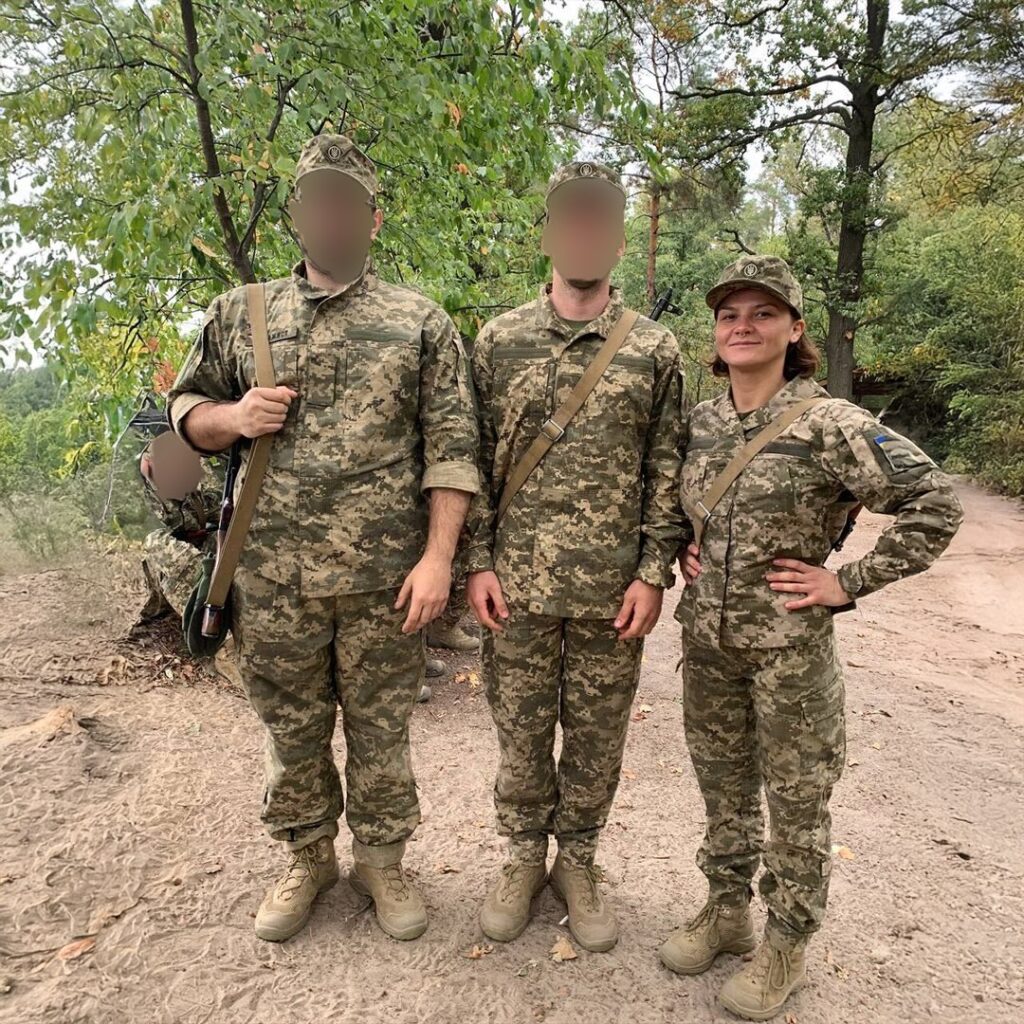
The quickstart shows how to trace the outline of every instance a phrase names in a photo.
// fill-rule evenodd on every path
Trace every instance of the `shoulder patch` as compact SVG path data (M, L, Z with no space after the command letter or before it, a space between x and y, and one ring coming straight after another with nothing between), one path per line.
M935 467L934 462L920 449L905 438L876 427L865 433L870 447L883 470L890 476L916 477Z

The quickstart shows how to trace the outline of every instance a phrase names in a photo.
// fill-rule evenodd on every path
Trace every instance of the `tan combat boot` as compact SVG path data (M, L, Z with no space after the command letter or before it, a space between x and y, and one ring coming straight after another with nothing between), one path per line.
M258 938L268 941L281 942L291 937L303 928L308 921L313 903L318 894L328 889L338 881L339 873L332 837L323 836L295 852L288 871L265 897L256 915L255 931Z
M662 945L660 955L662 962L674 972L687 975L701 974L710 967L720 952L742 954L754 949L757 944L749 905L735 906L718 904L709 900L697 916L684 927L674 932Z
M354 866L348 880L356 892L370 897L374 902L377 921L386 933L396 939L406 941L418 938L427 928L426 908L420 895L408 882L401 863L405 844L395 844L385 847L370 847L353 839Z
M442 648L457 651L477 651L480 646L479 636L472 635L456 623L449 627L436 622L427 629L427 646L435 648Z
M480 912L480 925L485 935L490 939L501 942L510 942L523 933L531 918L531 903L533 898L540 893L547 881L547 872L545 863L532 864L512 860L503 866L497 884L488 896Z
M598 876L593 865L579 865L565 861L560 851L555 860L550 877L551 886L557 897L567 904L570 932L583 948L593 952L609 951L617 942L618 934L617 923L613 914L606 904L598 888Z
M739 1016L752 1021L766 1021L777 1015L782 1009L789 995L801 987L806 979L804 946L788 951L776 949L765 936L752 961L727 980L720 992L719 999L723 1006Z

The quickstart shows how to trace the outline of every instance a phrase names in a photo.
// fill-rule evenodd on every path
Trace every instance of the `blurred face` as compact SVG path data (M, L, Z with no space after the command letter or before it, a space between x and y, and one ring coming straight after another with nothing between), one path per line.
M604 181L574 181L566 184L555 190L549 198L547 209L548 216L542 238L542 248L561 277L574 287L586 290L607 279L625 252L624 217L624 199L619 191Z
M731 370L767 370L777 365L780 375L788 346L798 341L804 330L804 324L784 302L759 289L744 289L730 294L719 306L716 313L714 336L716 353Z
M140 464L143 474L153 485L158 495L165 500L182 500L199 486L202 473L200 456L175 434L166 430L152 441Z
M306 259L318 270L337 282L345 283L356 279L362 271L371 243L380 229L383 215L374 208L372 197L358 182L346 175L328 169L304 175L297 187L288 209Z

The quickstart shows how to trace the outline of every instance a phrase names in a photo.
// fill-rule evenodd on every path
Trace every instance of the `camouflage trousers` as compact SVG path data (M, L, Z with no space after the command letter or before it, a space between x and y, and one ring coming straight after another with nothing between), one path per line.
M151 591L151 598L161 598L180 617L184 610L199 573L202 557L202 550L185 541L176 539L168 530L156 530L146 536L143 546L144 554L143 569Z
M272 837L297 850L324 835L336 836L342 810L354 837L367 846L402 844L419 823L420 815L410 751L409 724L423 673L423 646L419 633L400 633L407 611L394 610L395 590L322 598L302 598L294 589L241 570L235 578L233 629L238 650L238 665L248 698L266 730L265 785L261 817ZM347 751L345 771L348 801L346 807L331 744L339 702Z
M482 657L486 693L497 732L500 758L495 790L498 833L509 838L512 858L537 863L546 855L549 835L554 834L564 857L578 863L592 863L600 833L608 817L618 784L632 701L638 686L643 640L619 641L611 620L564 618L534 614L512 606L502 634L485 632ZM556 724L561 724L562 746L557 766L554 755Z
M696 860L709 883L711 900L726 903L746 901L760 861L765 865L758 888L769 914L768 928L780 948L792 948L820 927L825 913L831 867L829 799L845 763L844 685L832 637L788 648L760 649L687 647L684 636L683 670L685 730L689 751L707 811L707 829ZM769 833L765 844L761 796L763 786L769 813Z

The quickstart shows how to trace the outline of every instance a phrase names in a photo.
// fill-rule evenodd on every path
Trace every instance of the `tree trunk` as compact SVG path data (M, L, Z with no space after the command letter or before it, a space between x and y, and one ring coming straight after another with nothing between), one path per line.
M837 257L836 276L827 296L828 322L826 349L828 364L828 390L833 397L853 400L854 341L858 325L857 312L862 289L864 271L863 260L867 232L868 200L874 109L866 121L855 103L848 140Z
M201 74L197 65L197 58L200 50L192 0L180 0L180 6L188 71L191 84L191 96L196 113L197 127L204 160L206 174L209 179L220 179L221 169L216 147L210 108L200 89ZM218 184L213 190L213 203L227 251L239 283L254 283L256 279L251 262L240 240L224 190Z
M867 28L862 77L851 84L852 101L847 126L847 145L835 280L825 296L829 319L826 341L828 364L827 388L833 397L853 400L854 345L864 273L864 254L870 215L871 160L876 114L880 101L875 69L885 66L883 53L889 13L889 0L867 0Z

